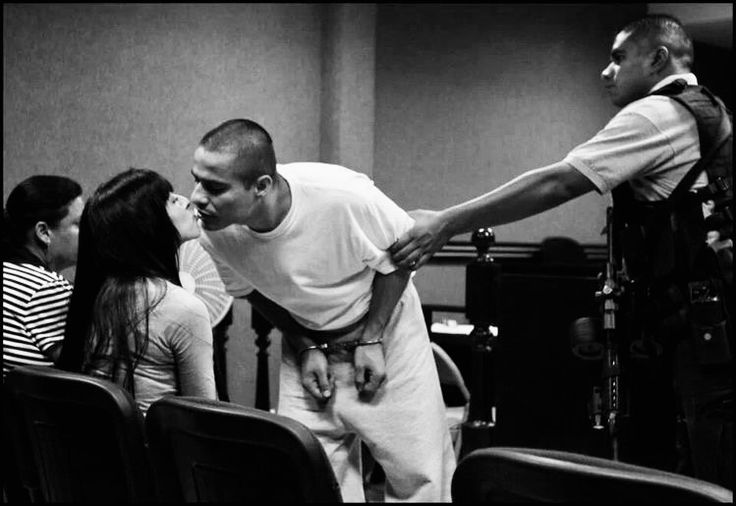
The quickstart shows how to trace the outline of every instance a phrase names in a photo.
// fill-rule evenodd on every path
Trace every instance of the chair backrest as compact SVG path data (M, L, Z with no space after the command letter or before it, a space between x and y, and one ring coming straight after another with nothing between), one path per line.
M733 502L732 491L711 483L672 473L586 455L554 450L504 447L496 447L476 450L467 455L458 465L452 480L452 502L538 501L543 502L633 502L678 503L698 501L717 502Z
M48 502L147 502L155 497L145 442L143 419L131 395L119 386L103 379L60 370L52 367L29 366L16 368L9 372L5 381L18 406L18 415L26 431L44 500Z
M446 351L438 344L434 342L430 342L438 372L440 382L443 387L446 385L454 387L460 395L460 405L467 405L470 400L470 393L466 385L462 375L458 367ZM447 398L446 404L451 405Z
M192 397L166 397L153 403L147 412L146 425L150 452L160 500L170 502L342 502L339 486L323 448L314 435L301 423L272 413L225 402Z
M462 440L462 424L467 421L470 404L470 393L459 369L447 352L438 344L434 342L430 342L434 356L446 409L446 415L456 457L461 454Z
M38 477L33 459L29 440L20 415L20 409L14 396L4 381L3 384L3 398L2 402L3 410L2 418L3 444L3 490L6 495L7 502L18 503L40 502L41 498Z

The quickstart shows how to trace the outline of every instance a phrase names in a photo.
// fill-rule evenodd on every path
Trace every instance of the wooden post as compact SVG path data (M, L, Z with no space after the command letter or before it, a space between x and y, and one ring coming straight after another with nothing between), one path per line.
M253 306L251 326L255 331L257 336L255 342L257 349L257 367L256 386L255 407L262 410L269 411L270 407L269 369L268 356L268 348L270 344L269 335L274 326Z
M230 402L227 380L226 345L228 338L227 332L231 325L233 320L233 310L232 305L223 318L213 329L213 351L214 367L216 388L219 400L227 402Z
M470 336L472 340L472 377L470 405L468 419L462 426L462 440L461 457L476 449L492 446L492 431L496 421L493 360L493 351L497 338L490 331L490 325L498 326L498 287L500 272L500 267L495 263L488 250L495 241L493 229L485 228L472 233L472 242L477 250L477 258L466 266L466 316L474 326Z

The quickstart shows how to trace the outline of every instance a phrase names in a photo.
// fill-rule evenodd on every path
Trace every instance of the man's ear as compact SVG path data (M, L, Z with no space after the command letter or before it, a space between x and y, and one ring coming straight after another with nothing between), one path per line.
M50 245L52 232L50 228L47 223L43 221L36 222L34 229L34 235L36 240L47 247Z
M652 53L652 68L655 72L659 72L666 67L670 59L670 53L667 47L663 46L658 46Z
M255 183L256 191L256 196L262 196L266 194L270 189L273 185L273 178L268 175L262 175L257 179Z

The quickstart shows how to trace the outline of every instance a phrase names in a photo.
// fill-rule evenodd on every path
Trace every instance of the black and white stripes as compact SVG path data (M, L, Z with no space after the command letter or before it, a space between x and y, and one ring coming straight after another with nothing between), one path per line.
M14 366L25 365L54 365L48 354L49 349L63 340L65 323L72 290L71 284L59 274L47 270L42 267L24 263L20 264L3 261L3 378Z

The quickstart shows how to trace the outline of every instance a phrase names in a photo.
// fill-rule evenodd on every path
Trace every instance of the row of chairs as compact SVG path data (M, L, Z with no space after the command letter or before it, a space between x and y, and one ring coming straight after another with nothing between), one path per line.
M5 483L6 492L24 493L31 502L222 502L254 500L260 502L341 502L339 487L329 462L318 440L305 426L293 420L271 413L224 402L191 397L166 397L152 404L144 420L131 395L114 383L102 379L46 367L20 367L8 372L3 388L5 449L12 449L14 462L5 463L16 468L19 486Z
M15 502L10 490L21 488L32 502L223 502L255 500L259 502L342 502L339 487L323 449L313 434L301 423L275 414L229 403L189 397L167 397L152 404L145 421L128 393L110 381L45 367L21 367L9 372L3 386L4 454L12 457L4 466L5 487L9 502ZM733 502L733 492L716 485L675 474L589 456L553 450L496 447L476 450L461 459L452 480L452 502L538 501L657 502ZM14 468L19 487L9 483Z

